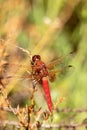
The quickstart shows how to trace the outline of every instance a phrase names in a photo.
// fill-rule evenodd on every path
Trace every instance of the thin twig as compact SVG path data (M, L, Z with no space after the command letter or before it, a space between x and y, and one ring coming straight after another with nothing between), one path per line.
M66 113L72 112L77 113L87 112L87 108L83 108L73 109L69 108L65 108L63 109L57 109L58 114L59 113L63 113L61 112ZM7 111L8 112L12 112L8 107L4 107L0 106L0 110ZM12 108L15 110L16 110L16 108Z
M87 108L80 108L76 109L67 108L63 109L57 109L58 114L59 113L63 113L61 112L66 113L72 112L77 113L87 112Z
M6 120L4 121L0 121L0 126L12 125L16 127L16 128L20 128L20 124L19 123L15 121L10 121Z
M81 124L76 123L70 124L66 124L62 123L64 124L58 123L60 124L55 124L51 125L47 124L42 124L42 126L40 127L45 128L75 128L84 126L87 127L87 123L85 124L81 123Z
M60 123L58 124L50 124L52 125L47 124L43 124L42 123L41 128L71 128L84 127L82 126L87 127L87 123L83 124L85 123L78 123L66 124L62 123L64 124ZM20 124L18 122L14 121L10 121L6 120L7 121L0 121L0 126L11 125L16 126L14 127L20 128Z
M28 122L27 120L28 126L27 125L26 130L30 129L29 128L30 118L30 112L28 107L28 114L27 112L28 116Z

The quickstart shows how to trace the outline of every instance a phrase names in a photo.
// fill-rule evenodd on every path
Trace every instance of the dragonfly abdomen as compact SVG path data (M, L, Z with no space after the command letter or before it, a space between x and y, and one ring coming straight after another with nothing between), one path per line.
M42 84L44 91L47 103L49 109L52 113L53 107L52 101L51 97L50 92L48 79L45 77L43 77L42 80Z

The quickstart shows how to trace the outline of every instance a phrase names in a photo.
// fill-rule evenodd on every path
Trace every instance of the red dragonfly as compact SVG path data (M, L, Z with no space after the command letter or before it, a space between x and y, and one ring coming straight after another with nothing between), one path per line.
M39 82L42 86L44 90L45 96L49 110L50 110L51 113L53 109L52 99L51 98L49 86L48 79L47 77L49 76L49 73L47 68L45 64L41 59L40 55L34 55L32 58L31 64L32 70L32 74L33 78Z
M63 69L55 71L49 71L50 67L52 69L56 63L57 65L58 61L60 63L65 56L54 61L48 65L45 64L42 60L40 55L38 55L30 56L30 52L22 48L17 46L17 48L18 48L27 53L28 53L28 54L30 57L31 70L32 69L31 73L29 73L29 75L23 77L27 78L27 77L32 79L33 86L36 86L37 81L43 88L44 92L44 93L48 107L50 112L52 112L54 108L53 107L52 99L51 97L49 84L48 77L50 81L54 81L55 77L56 72L57 73L61 73L59 72L63 71ZM69 67L71 67L70 65Z
M53 82L55 79L56 73L59 73L63 71L63 69L57 70L55 71L54 69L52 72L53 67L57 64L63 61L64 58L70 54L72 54L72 52L71 52L68 54L62 57L55 60L51 63L47 65L43 62L40 55L37 55L31 56L31 53L28 51L22 48L17 46L17 48L18 48L27 53L28 53L28 54L30 57L30 61L32 70L30 75L27 77L32 77L33 81L33 85L35 86L35 83L39 82L43 88L47 104L50 111L51 113L53 110L53 105L51 96L50 91L49 83L48 79L48 77L50 81ZM70 67L72 66L67 66Z
M34 79L40 83L42 85L44 92L48 107L51 113L53 110L53 105L51 97L49 84L48 80L48 76L51 82L55 80L55 74L58 73L59 73L64 70L60 69L62 70L52 71L47 70L51 67L52 68L55 64L56 63L57 63L61 60L59 59L58 59L53 62L47 66L46 65L41 59L41 56L39 55L36 55L32 56L31 64L32 72L33 79ZM67 67L72 67L70 65Z

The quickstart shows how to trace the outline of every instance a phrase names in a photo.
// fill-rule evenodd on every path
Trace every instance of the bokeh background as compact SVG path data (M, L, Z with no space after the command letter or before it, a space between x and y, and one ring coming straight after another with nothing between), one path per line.
M28 68L20 66L21 70L17 67L17 64L28 65L29 63L29 57L25 53L15 47L17 45L27 50L30 50L32 54L40 54L43 60L48 65L52 60L62 56L64 56L63 60L59 67L60 69L60 66L63 70L65 66L72 65L70 69L69 68L61 74L56 76L56 81L50 84L51 93L53 102L55 104L56 99L61 97L65 97L65 99L62 103L58 105L58 108L86 108L87 106L87 0L50 0L0 0L0 39L4 39L6 42L7 51L10 56L9 63L12 63L8 69L8 74L12 76L15 72L20 75ZM16 82L14 79L10 80L6 88L8 93L9 99L11 99L13 106L20 104L23 106L30 101L27 100L22 100L25 98L27 99L28 94L29 94L26 88L26 84L24 81L21 86L16 77ZM54 118L54 122L58 122L62 120L66 120L71 115L61 114L55 113ZM87 113L83 113L75 117L74 121L79 122L83 121L83 119L87 117ZM14 116L7 114L6 118L12 119ZM73 51L73 55L68 54ZM19 100L19 94L21 98ZM56 65L56 70L58 67ZM83 130L85 128L80 128ZM65 56L66 54L70 55Z

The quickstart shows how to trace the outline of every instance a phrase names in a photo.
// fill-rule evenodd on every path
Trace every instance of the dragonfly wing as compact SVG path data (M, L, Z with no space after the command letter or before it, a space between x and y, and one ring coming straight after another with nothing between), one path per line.
M47 65L48 70L49 69L53 69L55 65L60 63L61 60L59 59L56 60Z
M53 69L55 65L57 65L63 62L64 60L64 58L65 60L67 56L68 57L72 55L74 53L72 52L69 53L65 55L60 57L53 61L49 64L47 66L48 69Z
M41 107L42 112L43 111L48 109L47 104L45 98L45 97L42 86L40 85L42 84L37 84L36 87L37 90L34 94L34 98L37 106Z
M60 69L54 70L49 71L49 80L52 82L54 82L55 78L56 80L56 75L58 75L62 74L67 71L67 72L71 72L71 70L69 69L74 68L70 65L68 66L66 66Z
M15 80L19 82L21 79L21 81L26 80L30 80L32 77L32 75L27 74L29 75L22 75L24 76L18 75L13 74L15 75L10 75L4 76L2 80L4 80L7 84L11 81Z
M61 69L59 70L54 70L49 72L49 80L52 82L54 82L56 78L56 73L58 75L64 70Z

